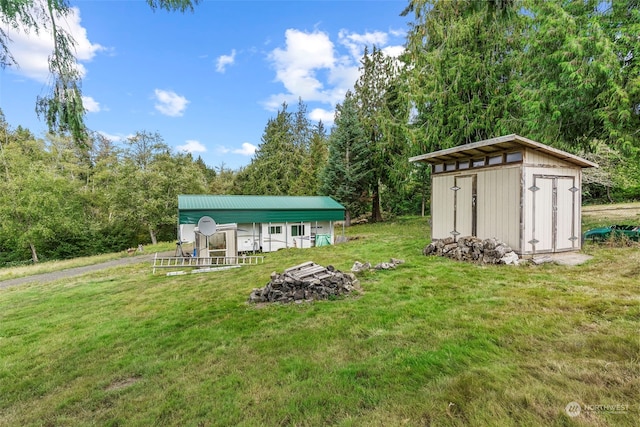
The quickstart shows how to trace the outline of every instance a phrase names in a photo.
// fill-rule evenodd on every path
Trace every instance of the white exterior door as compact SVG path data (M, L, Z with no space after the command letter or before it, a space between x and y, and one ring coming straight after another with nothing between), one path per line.
M580 191L574 186L574 177L535 175L534 180L534 185L528 189L533 192L533 215L532 238L529 242L534 252L554 252L573 249L577 247L577 242L575 218L576 208L576 192Z
M476 236L476 175L469 175L467 176L459 176L455 178L455 186L451 189L455 192L454 203L454 230L452 233L455 237Z

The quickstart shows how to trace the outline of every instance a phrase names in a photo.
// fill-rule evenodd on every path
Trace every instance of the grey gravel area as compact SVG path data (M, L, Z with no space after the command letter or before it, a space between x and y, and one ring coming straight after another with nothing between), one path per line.
M66 278L78 276L98 271L115 267L141 263L151 263L155 255L155 254L133 256L109 261L102 263L73 268L47 273L0 281L0 289L4 289L15 286L32 283L45 283L55 281ZM159 256L173 256L174 252L158 253Z

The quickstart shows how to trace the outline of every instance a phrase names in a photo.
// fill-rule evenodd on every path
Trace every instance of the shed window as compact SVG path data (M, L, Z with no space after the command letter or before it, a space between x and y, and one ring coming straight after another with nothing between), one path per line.
M523 157L522 156L522 152L513 152L511 153L507 153L506 156L506 162L515 162L522 161Z
M456 164L454 163L449 163L445 165L445 170L448 171L454 171L456 168Z
M304 236L305 234L305 226L303 225L292 225L291 228L291 236L293 237L300 236Z
M485 159L483 158L479 159L474 159L472 163L472 166L475 167L481 167L485 165Z
M490 165L494 165L502 163L503 159L502 155L498 155L496 156L492 156L488 158L488 164Z
M460 161L458 164L458 168L461 169L469 169L470 165L470 163L467 159L466 161Z
M444 172L444 165L442 164L438 164L434 165L434 173Z
M272 234L282 234L282 227L280 226L270 226L269 229L269 233Z

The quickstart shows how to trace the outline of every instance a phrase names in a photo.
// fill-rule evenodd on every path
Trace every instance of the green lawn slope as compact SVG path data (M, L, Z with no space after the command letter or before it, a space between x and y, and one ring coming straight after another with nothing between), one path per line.
M55 282L11 287L0 291L0 426L25 426L163 426L400 426L523 426L536 425L637 426L638 410L640 335L640 250L638 246L588 245L584 250L595 257L581 266L478 266L420 254L429 239L428 220L421 218L402 218L382 224L349 227L350 242L334 246L266 254L264 264L205 274L177 276L152 275L150 263L137 264ZM246 302L252 289L266 285L271 273L309 260L348 272L354 261L378 263L393 257L407 261L394 270L369 272L360 277L363 292L346 298L312 303L254 306ZM571 402L579 402L582 412L573 418L564 409Z

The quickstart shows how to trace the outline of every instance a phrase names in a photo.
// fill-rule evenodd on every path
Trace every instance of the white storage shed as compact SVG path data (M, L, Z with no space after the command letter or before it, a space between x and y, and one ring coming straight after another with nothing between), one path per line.
M581 244L581 181L583 168L598 167L593 162L520 136L513 134L409 158L410 162L424 162L432 165L431 190L432 239L441 239L449 237L475 236L482 239L496 238L508 244L518 255L528 255L580 250Z

